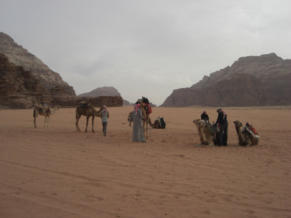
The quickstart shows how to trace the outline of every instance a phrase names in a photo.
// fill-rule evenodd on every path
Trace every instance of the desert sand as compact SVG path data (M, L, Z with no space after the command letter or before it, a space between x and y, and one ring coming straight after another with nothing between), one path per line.
M99 118L95 121L95 133L76 132L74 124L74 109L70 108L57 110L52 116L48 128L43 128L43 116L37 120L38 128L33 128L32 110L0 110L0 218L92 218L96 217L113 218L153 218L170 217L174 218L215 217L291 217L291 109L287 107L259 108L225 108L229 121L229 147L199 146L199 136L192 120L198 118L204 108L208 111L211 121L215 120L217 115L214 108L189 107L185 108L154 108L151 117L153 119L160 115L164 117L167 124L166 130L150 129L148 143L131 143L131 130L127 122L127 114L131 111L132 107L109 108L110 116L108 127L108 135L104 137L101 131L101 122ZM258 146L239 147L233 123L234 120L249 121L257 130L262 138ZM85 118L80 121L80 127L84 130Z

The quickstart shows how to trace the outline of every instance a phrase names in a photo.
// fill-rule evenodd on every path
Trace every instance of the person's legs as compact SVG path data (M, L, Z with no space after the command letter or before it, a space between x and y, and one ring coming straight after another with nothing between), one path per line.
M224 128L223 141L223 145L227 146L228 136L228 124L226 123Z
M107 122L102 122L103 130L103 135L106 136L107 126Z
M218 145L221 146L222 146L223 142L223 131L220 131L219 134L219 138Z

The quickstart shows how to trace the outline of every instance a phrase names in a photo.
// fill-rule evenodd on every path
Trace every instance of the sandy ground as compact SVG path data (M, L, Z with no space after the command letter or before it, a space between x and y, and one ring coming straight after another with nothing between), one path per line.
M33 129L32 110L0 110L0 218L92 218L96 217L153 218L170 217L175 218L198 217L291 217L291 108L226 108L230 124L229 129L229 147L200 146L196 128L192 123L193 119L198 118L203 109L198 107L180 108L154 108L152 118L163 115L167 123L167 129L163 130L150 129L150 137L147 143L131 143L131 129L127 124L127 115L132 107L122 107L118 108L110 108L110 117L107 137L102 136L100 118L95 121L96 133L77 133L74 126L74 109L60 109L51 118L48 129L43 127L43 118L38 119L39 128ZM232 120L250 121L261 135L260 145L251 147L239 147ZM207 108L211 121L216 118L215 108ZM84 117L79 125L84 131Z

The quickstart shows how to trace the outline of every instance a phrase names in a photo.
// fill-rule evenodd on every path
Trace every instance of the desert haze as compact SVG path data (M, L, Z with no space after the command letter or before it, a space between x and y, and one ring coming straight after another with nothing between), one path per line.
M165 130L150 129L150 136L147 143L131 143L131 129L128 125L127 116L132 107L109 107L110 115L107 137L102 136L100 118L95 120L95 133L77 132L74 125L74 109L70 108L57 110L52 116L48 128L43 128L43 117L37 118L38 128L33 128L32 110L0 110L0 117L0 217L7 218L69 218L118 217L153 218L170 217L174 218L201 217L291 217L291 145L291 120L290 107L224 108L229 120L229 147L199 146L199 136L192 120L200 117L202 110L206 109L212 121L216 119L216 108L189 107L185 108L154 108L151 118L163 116L168 125ZM233 124L233 120L248 121L255 126L261 137L259 145L243 147L238 146L238 141ZM84 116L80 122L80 127L84 130L85 121Z

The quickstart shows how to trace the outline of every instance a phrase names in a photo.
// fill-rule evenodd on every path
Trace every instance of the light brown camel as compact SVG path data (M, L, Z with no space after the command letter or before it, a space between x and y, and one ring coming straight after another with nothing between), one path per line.
M208 145L212 143L215 144L216 129L215 125L211 125L211 124L206 122L206 121L199 119L195 119L197 120L193 120L193 122L196 126L198 130L198 133L200 138L201 144L206 145Z
M86 116L86 125L85 132L87 132L89 118L92 117L92 132L94 132L94 122L95 116L100 117L101 115L101 110L97 111L94 107L94 106L89 103L85 102L80 102L78 106L76 108L76 123L75 123L77 131L81 131L78 124L79 122L79 120L82 115L85 116Z
M151 121L150 117L146 110L144 103L141 103L140 106L142 110L142 114L143 118L142 117L143 123L144 134L147 140L149 136L148 130L148 126L149 124L152 128L153 126L153 125Z
M238 120L234 121L235 128L238 136L239 144L239 145L244 146L251 144L252 145L257 145L259 142L259 135L253 132L254 131L250 128L253 128L249 125L245 125L243 128L243 124L239 121Z
M36 119L38 116L39 115L44 116L44 127L48 127L48 124L50 116L56 109L53 109L48 106L40 105L36 104L35 106L34 104L33 110L34 126L34 128L37 128Z

